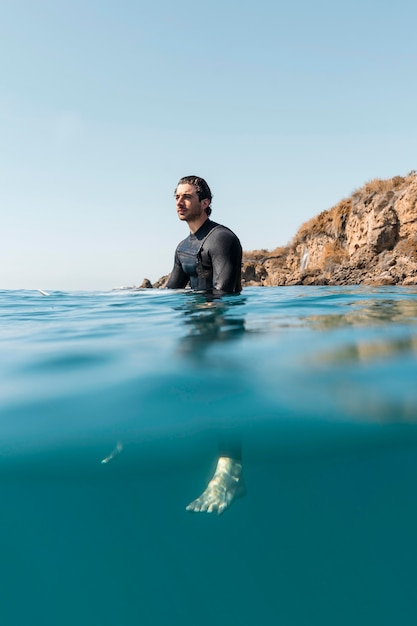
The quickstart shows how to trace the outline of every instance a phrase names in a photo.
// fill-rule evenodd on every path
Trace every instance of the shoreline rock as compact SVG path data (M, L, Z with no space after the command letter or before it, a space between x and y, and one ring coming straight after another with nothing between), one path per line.
M290 244L270 252L266 251L245 252L242 271L244 285L276 286L281 285L344 285L363 284L372 285L417 285L417 174L413 171L405 177L397 176L387 180L376 179L367 183L348 198L344 199L332 208L321 213L301 226Z

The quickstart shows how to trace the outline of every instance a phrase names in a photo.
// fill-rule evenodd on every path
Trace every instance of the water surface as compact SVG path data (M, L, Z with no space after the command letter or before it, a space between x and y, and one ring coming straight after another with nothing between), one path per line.
M288 287L245 289L241 295L210 301L200 294L154 290L91 293L0 291L0 334L3 357L0 362L0 469L3 512L1 517L0 616L2 626L221 624L273 623L290 626L415 624L417 493L417 288ZM220 518L186 513L184 506L201 492L213 469L219 432L242 438L248 494Z

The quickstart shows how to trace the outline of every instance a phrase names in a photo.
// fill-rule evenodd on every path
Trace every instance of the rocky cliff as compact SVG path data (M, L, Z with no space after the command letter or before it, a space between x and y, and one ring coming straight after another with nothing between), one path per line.
M242 286L313 285L341 285L360 284L383 285L417 285L417 173L413 171L405 177L397 176L388 180L374 179L332 208L324 211L301 226L290 244L272 251L262 250L243 253ZM164 287L169 276L164 276L152 286ZM152 287L146 278L140 287Z
M415 171L404 177L397 176L388 180L374 179L332 208L325 211L301 226L290 244L270 252L264 250L244 253L243 268L243 284L268 286L301 284L324 285L372 284L379 285L417 285L417 175Z

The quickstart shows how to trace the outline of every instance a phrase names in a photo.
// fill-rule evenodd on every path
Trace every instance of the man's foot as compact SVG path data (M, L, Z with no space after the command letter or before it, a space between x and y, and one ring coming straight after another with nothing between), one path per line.
M211 513L216 511L219 516L231 505L234 500L245 495L246 491L243 479L241 462L229 457L219 457L216 470L205 491L195 500L190 503L185 509L192 512L206 512Z

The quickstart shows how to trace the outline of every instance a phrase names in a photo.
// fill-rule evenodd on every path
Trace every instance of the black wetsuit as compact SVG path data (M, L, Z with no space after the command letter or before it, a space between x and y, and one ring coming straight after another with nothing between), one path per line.
M189 282L192 289L225 293L237 293L241 291L241 273L242 249L239 239L230 229L207 219L204 223L195 233L190 235L180 243L176 249L174 267L167 284L167 288L178 289L184 288Z

